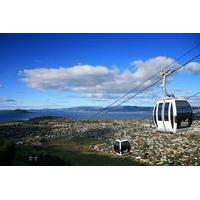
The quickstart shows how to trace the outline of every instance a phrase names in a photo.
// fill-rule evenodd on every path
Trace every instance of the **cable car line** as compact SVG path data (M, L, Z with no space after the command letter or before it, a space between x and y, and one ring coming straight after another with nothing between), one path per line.
M184 57L191 52L196 49L200 46L200 43L199 43L193 47L177 58L171 63L164 67L163 69L149 77L149 78L145 80L141 83L132 89L128 91L123 95L119 98L107 106L103 108L102 108L95 114L88 118L88 120L90 120L97 116L116 103L123 98L137 89L145 83L150 80L157 76L160 72L168 68L179 60Z
M148 89L156 84L161 80L163 79L161 78L155 82L141 91L130 97L123 101L115 107L118 107L124 103L132 98L133 98L147 89ZM198 57L200 57L200 54L198 54L191 59L185 63L174 70L169 74L168 73L167 77L174 73L189 63L194 60Z
M114 109L115 110L121 105L131 99L135 97L139 94L143 92L153 86L160 82L163 78L158 79L156 82L155 82L152 84L148 86L142 90L130 97L129 97L123 101L121 102L117 105L116 106ZM175 69L176 70L171 71L171 73L167 75L167 77L171 75L186 65L197 58L200 57L200 54L198 54L192 58L188 61ZM101 111L101 113L98 113L94 116L97 116L102 113ZM108 112L109 111L105 111L105 112L104 114ZM91 117L90 119L92 119Z
M189 99L199 94L200 94L200 91L186 98Z

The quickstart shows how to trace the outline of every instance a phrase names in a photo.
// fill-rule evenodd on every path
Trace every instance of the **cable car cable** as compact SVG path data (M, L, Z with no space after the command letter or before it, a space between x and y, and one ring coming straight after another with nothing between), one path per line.
M90 120L95 117L99 114L106 110L106 109L110 107L123 98L134 91L145 83L153 78L161 72L161 71L166 69L175 63L182 58L188 54L192 51L200 46L200 43L199 43L192 48L187 51L176 59L171 63L158 72L153 75L147 79L137 86L131 90L127 92L119 98L112 103L107 106L106 107L99 110L99 113L97 113L88 119L89 120Z
M127 101L133 98L139 94L143 92L151 87L155 85L163 79L161 78L159 79L155 82L142 90L134 95L128 98L117 105L114 109L115 110L121 105ZM174 70L169 74L166 76L169 76L177 71L192 61L199 57L200 57L200 54L198 54L192 58L188 61ZM107 110L104 114L108 112Z
M194 60L198 57L200 57L200 54L198 54L191 59L179 67L174 70L169 74L166 76L169 76L177 71L189 63ZM117 107L124 103L130 99L136 96L141 93L140 91L139 93L137 93L134 95L125 100L116 106ZM151 85L142 90L142 92L144 91L149 88L153 86L161 80L163 79L161 77L160 79Z
M199 94L200 94L200 91L186 98L189 99Z
M125 97L129 94L136 90L137 89L145 83L153 78L158 75L161 71L166 69L168 68L182 58L188 54L192 51L199 47L200 45L200 43L199 43L192 48L187 51L183 54L177 58L171 63L166 66L161 70L158 72L154 74L150 77L138 85L134 88L129 91L128 91L123 95L119 98L107 106L99 110L99 112L98 112L90 117L90 118L87 119L90 120L97 116L108 108L115 104L116 103L120 100Z

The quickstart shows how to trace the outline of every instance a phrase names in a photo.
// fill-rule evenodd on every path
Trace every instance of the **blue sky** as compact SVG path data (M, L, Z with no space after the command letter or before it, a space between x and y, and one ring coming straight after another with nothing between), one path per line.
M24 108L28 109L37 108L60 108L78 106L105 106L113 101L118 97L123 94L123 91L131 89L152 74L158 71L163 67L200 42L200 34L0 34L0 109L7 109ZM200 59L196 59L192 64L185 67L186 68L169 79L169 90L176 95L187 96L200 90L199 84L200 80ZM147 106L152 105L156 98L162 95L158 86L137 97L126 104L129 105L136 105ZM175 67L185 62L190 58L199 52L200 47L179 61ZM199 100L197 97L192 103L199 105Z

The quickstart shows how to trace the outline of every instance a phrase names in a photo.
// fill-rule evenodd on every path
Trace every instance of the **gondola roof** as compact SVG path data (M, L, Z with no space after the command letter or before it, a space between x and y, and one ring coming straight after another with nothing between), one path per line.
M121 139L123 140L117 139L114 141L119 142L125 142L129 140L126 139Z
M156 101L172 100L180 100L187 101L186 98L182 97L165 97L163 98L162 98Z

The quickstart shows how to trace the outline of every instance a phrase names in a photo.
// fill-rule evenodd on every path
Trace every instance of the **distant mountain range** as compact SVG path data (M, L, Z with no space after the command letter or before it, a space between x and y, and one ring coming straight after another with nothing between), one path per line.
M101 110L105 108L104 107L86 106L81 106L77 107L66 108L56 109L35 109L27 110L23 109L9 110L1 110L0 113L11 113L9 112L16 113L30 113L36 111L63 111L80 112L84 112L82 111L91 112L96 112ZM147 111L152 111L153 109L153 107L149 107L135 106L123 106L117 107L118 106L113 106L105 109L109 112L130 112ZM198 107L194 107L192 108L194 112L195 113L200 113L200 108Z
M32 111L21 109L16 109L14 110L0 110L0 113L24 113L22 114L26 113L30 113Z
M145 111L152 111L153 109L153 107L146 107L130 106L121 106L119 107L113 106L106 109L109 112L128 112ZM59 109L41 109L44 111L55 110L59 111L60 110L64 111L81 112L85 111L90 112L96 112L101 110L105 108L103 107L87 106L80 106L78 107L65 108ZM29 111L33 111L35 110L31 110Z

